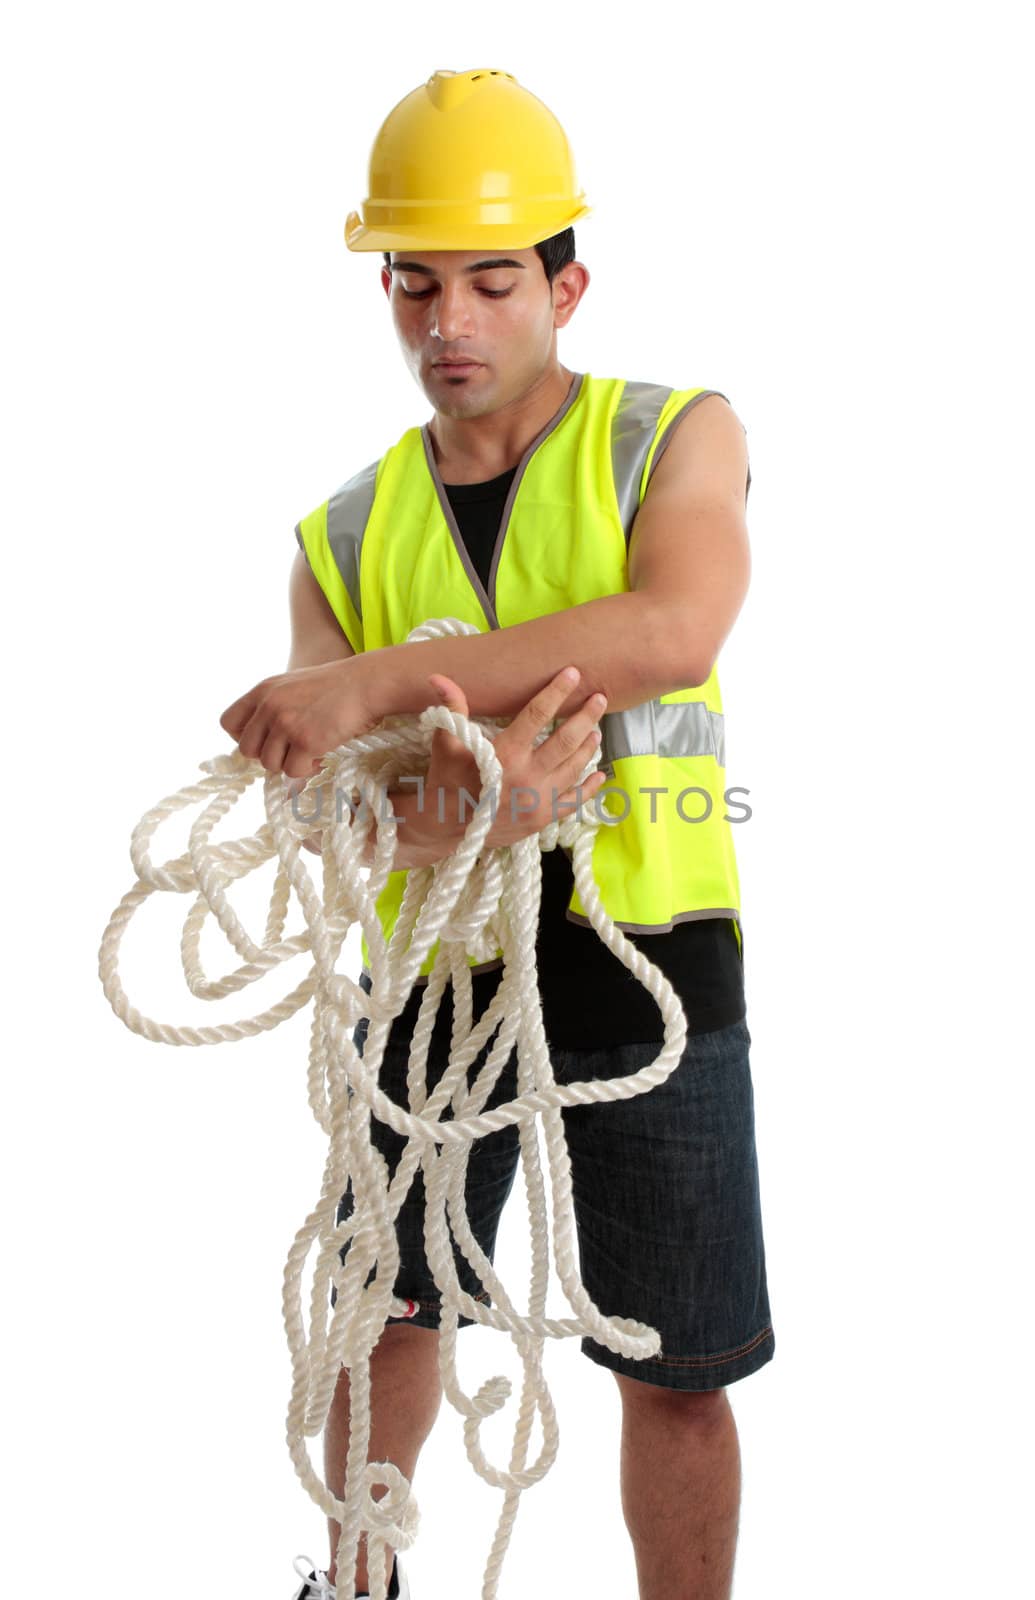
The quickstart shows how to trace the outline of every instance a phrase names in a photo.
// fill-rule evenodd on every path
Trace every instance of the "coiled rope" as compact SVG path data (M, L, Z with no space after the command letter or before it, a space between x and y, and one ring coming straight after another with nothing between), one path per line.
M328 754L302 791L302 799L326 789L361 796L366 805L323 826L323 896L317 893L300 849L314 815L297 816L286 779L236 752L201 762L205 776L150 809L133 830L129 854L138 877L109 920L99 951L99 974L109 1003L128 1028L157 1043L194 1046L231 1042L272 1029L314 1000L308 1080L308 1102L329 1143L320 1197L295 1237L283 1275L283 1311L293 1375L285 1432L294 1468L313 1501L342 1527L336 1556L338 1600L355 1600L355 1566L360 1536L367 1537L372 1600L385 1600L384 1548L407 1549L416 1538L419 1514L410 1483L391 1462L370 1462L370 1355L390 1316L406 1316L408 1304L393 1294L400 1258L394 1223L419 1166L425 1183L425 1251L441 1297L439 1360L444 1394L463 1418L466 1453L479 1476L505 1493L483 1578L482 1600L495 1600L522 1490L542 1479L557 1456L557 1418L542 1370L543 1340L588 1336L623 1356L641 1360L661 1348L657 1331L638 1321L600 1313L579 1277L570 1165L561 1108L630 1099L662 1083L679 1063L686 1040L686 1017L668 979L616 928L602 905L591 868L596 829L610 821L597 805L582 809L509 846L482 852L503 775L492 741L504 722L461 716L436 704L415 718L396 717ZM535 960L541 885L541 852L570 847L579 899L599 937L654 998L664 1018L664 1043L652 1064L624 1077L557 1085L544 1032ZM188 988L198 999L222 1000L308 950L313 964L304 980L281 1001L247 1020L208 1027L177 1027L152 1020L131 1005L118 978L118 950L132 915L155 892L196 895L183 927L180 955ZM435 730L451 732L469 748L478 766L482 788L464 837L453 854L430 867L409 870L398 920L386 945L375 905L393 864L398 826L384 798L397 778L427 772ZM473 1140L517 1124L531 1227L532 1267L528 1309L521 1313L471 1231L463 1195ZM509 1464L497 1467L486 1458L479 1437L482 1422L502 1409L513 1386L500 1374L467 1395L456 1372L459 1315L509 1334L523 1366L523 1382ZM342 1364L350 1370L350 1431L343 1500L331 1492L312 1466L306 1439L323 1433ZM439 945L411 1040L405 1108L377 1085L386 1040L436 939ZM279 860L262 943L253 941L230 906L225 890L276 855ZM265 825L252 837L212 845L212 830L258 777L264 777ZM156 867L148 846L166 818L200 801L206 806L191 828L187 853ZM426 1067L435 1016L448 980L453 984L454 1015L448 1068L429 1094ZM541 1116L551 1181L554 1262L573 1317L545 1316L549 1271L547 1204L535 1122ZM243 963L220 980L206 977L199 954L202 927L213 915ZM482 1017L474 1020L469 956L490 961L500 949L504 960L500 984ZM370 954L371 993L335 968L347 933L358 922ZM393 1176L369 1137L372 1114L408 1140ZM449 1240L449 1226L494 1304L478 1302L461 1289ZM518 1095L492 1111L482 1110L516 1045ZM447 618L415 629L407 642L477 631ZM306 1332L300 1282L315 1244L316 1260ZM306 932L284 936L292 889L302 908ZM536 1462L526 1462L537 1408L544 1442ZM372 867L361 864L374 816L379 820ZM361 1016L370 1018L362 1057L351 1034ZM495 1033L488 1057L471 1085L467 1070ZM339 1224L336 1209L351 1183L354 1211Z

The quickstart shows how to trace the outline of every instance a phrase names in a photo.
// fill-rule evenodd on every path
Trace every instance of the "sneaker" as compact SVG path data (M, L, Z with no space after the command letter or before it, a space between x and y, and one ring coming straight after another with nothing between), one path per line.
M327 1577L326 1572L315 1568L315 1564L305 1555L296 1556L293 1564L296 1574L304 1580L292 1600L336 1600L336 1590L334 1585ZM389 1600L411 1600L409 1587L396 1555L393 1561L393 1568L387 1592ZM362 1600L362 1596L357 1593L357 1600Z

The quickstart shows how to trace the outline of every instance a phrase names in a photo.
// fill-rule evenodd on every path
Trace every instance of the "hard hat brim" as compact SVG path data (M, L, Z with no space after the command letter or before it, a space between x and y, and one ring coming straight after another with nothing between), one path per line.
M563 216L544 230L542 222L531 228L528 222L473 223L435 226L416 224L366 225L358 212L351 212L346 221L344 233L345 242L349 251L364 252L403 250L473 250L501 248L521 249L530 247L568 228L592 212L592 207L582 203L568 216Z

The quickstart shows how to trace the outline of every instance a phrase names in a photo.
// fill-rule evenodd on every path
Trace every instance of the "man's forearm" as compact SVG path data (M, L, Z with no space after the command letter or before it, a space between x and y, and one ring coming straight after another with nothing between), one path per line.
M604 597L542 617L487 633L387 647L358 656L348 663L368 673L368 700L377 717L422 712L429 702L428 674L444 674L463 688L472 715L509 717L521 710L540 687L569 664L577 666L582 678L557 714L565 717L580 707L592 692L604 692L612 713L700 681L707 675L693 652L694 623L684 604L678 611L651 594L633 591Z

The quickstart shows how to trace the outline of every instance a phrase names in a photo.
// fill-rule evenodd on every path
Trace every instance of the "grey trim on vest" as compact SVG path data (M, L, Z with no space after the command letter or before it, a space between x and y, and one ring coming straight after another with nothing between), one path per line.
M619 713L606 714L602 719L602 760L606 751L606 761L652 754L662 757L713 755L720 767L725 765L724 715L710 710L703 702L662 703L660 699L653 699Z
M308 566L311 567L301 531L301 523L295 525L294 531L299 547Z
M517 466L503 510L490 564L488 593L474 569L462 538L437 465L429 425L424 425L421 430L426 457L442 510L458 553L491 627L498 630L500 624L495 607L497 574L504 540L516 496L527 466L539 445L555 430L574 403L582 386L584 374L574 373L567 395L560 407L528 445Z
M473 564L457 523L453 509L441 479L428 426L421 427L421 437L427 465L433 481L442 512L458 555L471 585L492 628L498 629L500 625L489 597Z
M327 534L329 546L358 618L362 623L362 609L360 585L360 553L365 529L373 506L378 460L370 464L339 488L327 503Z
M720 392L706 389L693 397L670 419L661 437L651 465L650 476L652 478L659 461L670 443L676 427L683 417L701 401L711 395L718 395L729 403L728 397Z
M713 918L731 918L740 923L740 913L734 908L710 908L679 913L664 925L644 925L619 921L614 924L621 931L642 934L660 934L669 932L676 924L692 920L701 920ZM593 926L588 918L583 915L574 912L569 908L566 912L567 920L587 928Z

